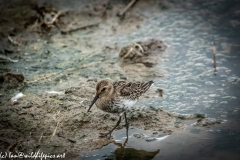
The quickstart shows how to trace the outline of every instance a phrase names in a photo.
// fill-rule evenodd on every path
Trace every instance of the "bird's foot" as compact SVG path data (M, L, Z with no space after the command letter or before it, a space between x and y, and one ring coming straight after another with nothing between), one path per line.
M111 137L111 133L113 132L100 132L99 135L100 133L99 137L105 137L109 135L109 139Z

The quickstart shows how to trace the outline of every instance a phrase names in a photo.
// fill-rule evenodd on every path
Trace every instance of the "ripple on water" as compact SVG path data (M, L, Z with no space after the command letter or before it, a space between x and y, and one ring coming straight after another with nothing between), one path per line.
M229 103L227 102L237 97L228 95L229 84L235 85L240 81L239 77L232 75L233 71L226 66L233 60L233 56L229 55L231 46L228 42L229 38L221 36L220 34L209 34L212 33L216 33L216 27L201 17L201 11L196 10L192 11L183 10L179 9L179 10L168 11L167 13L162 13L160 17L158 14L146 13L150 18L146 20L144 26L146 25L147 29L144 27L139 28L139 34L143 37L163 37L162 39L174 53L163 55L163 63L156 67L164 71L164 77L160 79L156 79L155 85L164 90L164 95L162 99L150 103L176 112L193 113L197 111L204 111L208 112L206 108L213 110L219 110L218 105L223 105ZM214 73L212 55L212 41L216 40L217 43L219 39L225 39L217 44L217 72Z
M213 85L215 84L211 81L206 81L205 84L208 85Z

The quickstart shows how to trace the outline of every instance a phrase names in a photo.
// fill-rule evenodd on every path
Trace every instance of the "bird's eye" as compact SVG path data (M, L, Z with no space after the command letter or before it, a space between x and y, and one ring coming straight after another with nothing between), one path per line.
M102 92L106 90L105 86L101 91Z

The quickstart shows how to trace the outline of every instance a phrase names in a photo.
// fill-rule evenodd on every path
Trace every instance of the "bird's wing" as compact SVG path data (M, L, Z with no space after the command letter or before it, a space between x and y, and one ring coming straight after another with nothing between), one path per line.
M114 83L114 88L115 86L117 91L118 90L120 94L120 96L124 97L128 97L132 99L136 99L140 97L142 94L146 92L153 83L153 81L145 82L139 82L135 83L122 81L119 81Z

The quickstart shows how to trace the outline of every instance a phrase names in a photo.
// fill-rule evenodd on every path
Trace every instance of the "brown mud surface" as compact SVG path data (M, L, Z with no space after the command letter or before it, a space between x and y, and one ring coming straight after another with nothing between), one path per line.
M101 1L90 3L79 9L67 10L55 9L51 7L41 6L29 1L13 2L1 10L0 40L1 67L0 74L0 106L0 151L24 152L26 153L39 151L49 153L66 153L67 159L76 157L83 153L102 147L114 141L114 139L100 138L98 132L109 130L116 124L119 116L103 112L93 106L92 113L87 113L87 109L94 95L96 82L102 79L108 78L112 80L126 79L130 81L139 81L151 79L151 77L160 77L165 75L160 71L151 67L161 62L161 54L165 54L166 46L162 40L156 39L144 40L133 42L114 42L105 39L105 36L117 36L130 33L138 29L146 17L139 12L140 9L153 5L158 2L153 1L147 2L141 1L121 18L117 17L117 13L123 9L126 4L109 4L109 1ZM141 129L161 132L168 134L184 128L182 122L188 119L201 119L205 117L197 115L188 116L178 115L159 109L148 106L139 109L136 104L136 108L131 109L127 115L131 126L135 126ZM159 97L159 89L153 86L138 103L147 99ZM11 97L22 91L24 96L12 102ZM20 60L17 62L10 61L14 59Z
M94 94L94 89L97 82L89 82L82 80L82 82L78 82L76 85L58 92L47 92L43 94L27 94L15 102L10 102L1 107L1 128L0 133L2 146L1 150L8 150L14 152L25 152L25 153L39 150L43 152L54 153L66 153L68 157L75 157L85 152L100 148L114 141L114 139L104 138L99 138L99 132L107 131L113 128L118 119L118 115L115 115L103 112L95 107L93 108L91 113L87 113L87 109ZM183 121L189 119L198 118L198 116L180 116L163 110L150 107L142 108L140 109L136 107L129 110L127 116L131 126L135 126L141 129L147 130L158 131L166 134L170 134L174 131L185 128L182 124ZM18 143L13 147L8 147L15 143ZM122 128L121 125L118 129Z

